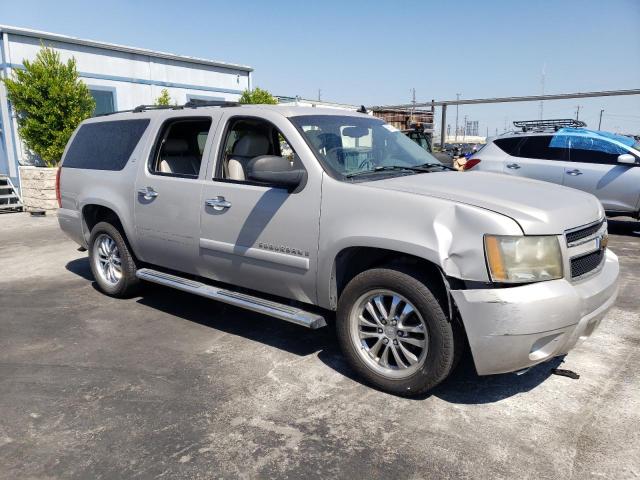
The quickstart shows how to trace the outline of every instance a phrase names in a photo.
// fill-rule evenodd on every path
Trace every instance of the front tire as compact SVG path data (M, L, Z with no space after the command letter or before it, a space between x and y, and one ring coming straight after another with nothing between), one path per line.
M140 282L136 275L136 264L127 244L119 230L108 222L99 222L92 230L89 242L89 254L91 269L95 279L101 291L108 295L120 298L130 297L137 289Z
M338 303L337 320L338 339L344 354L352 368L369 383L385 391L407 396L422 393L434 387L448 376L455 364L457 343L454 328L429 288L410 271L392 268L378 268L363 272L350 281L343 291Z

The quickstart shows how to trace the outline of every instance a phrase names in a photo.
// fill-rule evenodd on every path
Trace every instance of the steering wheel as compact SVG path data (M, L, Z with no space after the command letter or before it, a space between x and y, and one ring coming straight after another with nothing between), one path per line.
M373 170L376 166L371 158L366 158L358 164L358 170Z

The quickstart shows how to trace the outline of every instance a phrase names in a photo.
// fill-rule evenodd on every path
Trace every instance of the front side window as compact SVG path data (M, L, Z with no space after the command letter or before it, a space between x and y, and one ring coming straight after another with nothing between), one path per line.
M216 174L216 179L238 182L256 184L249 177L249 171L254 159L264 156L279 156L287 160L292 169L303 168L299 158L287 140L277 127L270 122L262 119L250 117L239 117L230 119L228 123L219 158L218 167Z
M211 118L196 118L194 119L178 119L168 121L163 127L152 156L149 167L150 173L167 176L172 176L190 178L198 178L204 149L211 125Z
M354 116L326 115L304 115L290 118L324 167L336 178L349 178L383 172L401 174L422 168L443 167L439 161L400 131L376 118L366 118Z
M612 164L616 164L618 156L624 154L629 153L626 149L604 138L584 136L570 136L570 149L571 161L583 163Z

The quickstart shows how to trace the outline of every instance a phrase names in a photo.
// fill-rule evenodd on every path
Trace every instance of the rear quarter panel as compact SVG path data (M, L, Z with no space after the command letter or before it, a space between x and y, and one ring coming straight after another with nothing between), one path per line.
M100 205L111 209L117 214L121 222L128 240L134 251L138 255L133 216L133 203L135 196L135 182L138 170L146 161L148 149L156 127L156 123L153 118L122 170L101 170L65 167L63 158L60 182L61 207L58 213L60 227L67 235L82 246L87 248L90 232L82 216L83 208L88 205ZM65 156L70 145L75 137L75 132L65 150Z
M508 156L505 152L498 147L492 142L491 142L470 158L482 160L471 170L488 171L498 173L503 173L503 169L504 163Z

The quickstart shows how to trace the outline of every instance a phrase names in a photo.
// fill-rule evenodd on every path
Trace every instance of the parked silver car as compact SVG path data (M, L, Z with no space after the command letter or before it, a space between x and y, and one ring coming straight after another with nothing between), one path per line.
M640 143L633 138L604 132L572 127L557 128L552 121L545 121L542 127L535 128L536 122L515 122L529 124L523 131L505 134L493 139L469 160L466 170L497 172L519 177L526 177L555 183L588 192L599 198L609 216L623 215L640 218Z
M262 313L310 328L323 327L335 311L337 337L350 366L370 383L391 392L407 395L431 389L449 375L468 343L479 375L518 371L568 352L578 341L590 335L613 304L617 295L618 260L607 247L607 225L602 207L594 196L560 186L484 173L460 174L450 170L395 128L372 116L329 109L281 106L228 106L196 108L138 109L83 121L67 145L58 179L60 228L87 250L96 283L105 294L120 297L133 295L141 279Z

